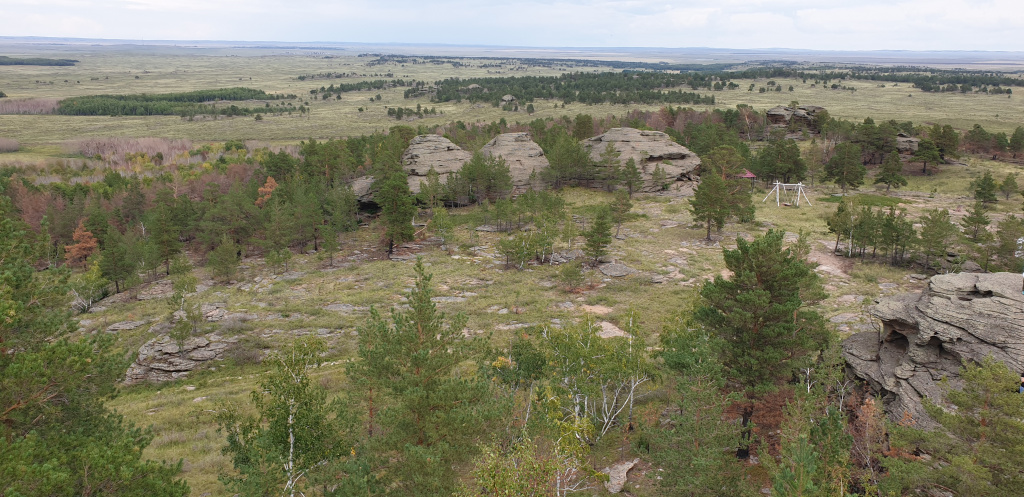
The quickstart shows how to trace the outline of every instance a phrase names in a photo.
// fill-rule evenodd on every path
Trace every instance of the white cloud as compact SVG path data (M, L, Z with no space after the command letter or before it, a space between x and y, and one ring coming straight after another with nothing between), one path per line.
M193 39L431 43L531 46L632 46L753 48L776 47L816 49L1024 50L1024 3L1019 0L864 0L853 4L847 0L527 0L512 4L464 0L306 0L4 0L0 13L0 33L11 35L165 39Z

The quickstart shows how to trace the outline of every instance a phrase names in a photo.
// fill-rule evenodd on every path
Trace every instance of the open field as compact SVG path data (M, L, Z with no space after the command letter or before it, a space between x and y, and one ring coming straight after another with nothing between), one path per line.
M308 90L336 83L402 78L431 82L450 77L553 75L575 70L596 71L608 68L539 67L510 65L482 68L482 64L503 62L498 60L480 60L464 65L423 63L367 65L374 57L357 57L353 51L155 47L79 47L60 50L50 55L80 59L80 64L71 67L7 66L0 68L0 87L11 99L54 98L99 94L165 93L238 86L261 89L269 93L294 94L311 108L309 115L266 115L259 123L250 117L186 120L176 116L114 117L39 115L0 115L0 137L15 138L36 157L40 145L55 145L81 137L148 136L216 141L250 139L292 144L302 139L356 136L386 129L397 122L387 116L386 107L437 107L439 115L407 119L406 124L432 126L460 120L466 122L492 122L503 118L510 122L526 122L533 119L585 113L598 117L627 114L632 109L653 110L661 106L589 105L574 103L555 109L556 102L535 101L536 114L503 111L485 104L456 103L432 104L428 98L403 99L404 88L344 93L340 100L310 100ZM907 85L856 80L845 83L857 91L833 90L796 80L779 80L783 92L757 92L768 80L737 80L740 89L713 92L717 108L732 108L743 103L761 110L793 101L826 107L832 116L859 122L864 118L946 124L965 130L978 123L991 131L1011 131L1024 122L1024 99L1020 96L922 92ZM298 76L329 72L357 73L366 76L298 81ZM369 100L378 93L383 97L379 102ZM0 155L0 162L18 159ZM755 91L746 91L752 82Z

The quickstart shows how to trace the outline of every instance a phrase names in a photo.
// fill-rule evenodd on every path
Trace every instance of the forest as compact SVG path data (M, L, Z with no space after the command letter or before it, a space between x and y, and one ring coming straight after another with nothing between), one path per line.
M296 99L295 95L270 95L261 90L240 87L236 88L194 91L178 93L126 95L100 95L73 97L61 100L56 110L57 114L82 116L95 115L124 116L174 115L188 116L205 115L224 115L229 116L252 115L269 111L259 108L239 107L235 104L219 108L211 102L222 101L266 100Z

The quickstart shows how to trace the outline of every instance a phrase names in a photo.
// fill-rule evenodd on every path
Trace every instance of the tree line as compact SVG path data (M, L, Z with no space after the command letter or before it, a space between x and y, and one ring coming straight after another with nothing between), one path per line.
M635 103L660 103L714 105L714 96L705 96L694 93L670 89L681 85L686 79L685 75L661 73L608 73L595 74L587 73L576 73L547 77L530 76L514 77L471 78L464 79L452 78L436 82L436 93L431 96L432 101L443 102L467 100L471 102L487 102L496 106L501 104L503 95L512 95L519 101L529 103L537 99L557 99L566 103L579 102L591 104L608 103L624 104ZM480 87L475 89L465 88L474 84ZM413 95L409 89L406 93L407 98Z
M199 114L226 115L250 115L266 111L259 108L240 107L235 104L219 108L209 102L222 101L271 100L296 99L296 95L286 95L268 94L261 90L246 88L228 88L226 89L204 90L177 93L118 95L101 95L74 97L61 100L56 110L57 114L68 115L195 115Z

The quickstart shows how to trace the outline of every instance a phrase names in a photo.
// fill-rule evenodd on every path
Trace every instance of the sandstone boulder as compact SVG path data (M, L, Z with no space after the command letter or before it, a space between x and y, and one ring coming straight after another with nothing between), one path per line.
M603 134L584 141L584 146L595 163L599 163L601 154L610 142L620 154L619 158L623 166L631 158L635 160L644 181L643 191L660 190L660 185L653 185L652 176L655 168L658 164L665 172L671 184L669 188L683 191L692 190L699 178L696 170L700 163L700 158L688 149L678 144L663 132L643 130L632 128L613 128Z
M191 371L197 369L206 362L221 359L224 352L238 339L234 338L223 338L216 334L189 338L180 347L173 339L165 335L150 340L141 347L136 359L126 372L125 383L130 384L145 382L159 382L172 380L184 377Z
M541 186L540 179L541 173L549 167L549 163L540 146L533 142L529 134L525 132L518 133L506 133L498 135L482 148L481 152L487 155L504 158L510 170L515 193L521 193L531 189L536 189ZM531 176L535 173L536 182L531 182Z
M420 182L426 180L428 172L432 167L440 176L441 182L444 183L448 174L461 170L462 166L473 157L471 153L462 149L446 138L436 135L421 135L413 138L402 156L403 167L408 176L409 187L413 194L420 192Z
M898 422L908 416L924 427L934 426L934 422L926 414L921 403L924 396L941 403L941 391L937 382L947 376L955 388L959 382L959 372L963 361L979 362L989 355L1005 363L1015 371L1024 371L1024 296L1021 292L1021 275L1014 273L959 273L932 277L926 290L920 293L906 294L883 298L868 311L882 322L882 330L854 334L843 342L843 352L849 374L865 381L874 394L880 394L891 419Z

